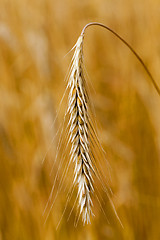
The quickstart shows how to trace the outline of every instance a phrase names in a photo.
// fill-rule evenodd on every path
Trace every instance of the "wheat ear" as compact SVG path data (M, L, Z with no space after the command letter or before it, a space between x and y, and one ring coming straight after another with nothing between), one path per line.
M80 210L80 214L82 214L82 220L84 224L90 222L90 215L93 215L92 211L92 207L93 203L92 204L91 196L94 191L92 174L95 172L92 165L90 143L90 136L88 111L87 102L87 95L85 87L85 81L83 71L83 36L80 36L76 44L72 67L71 68L71 72L69 82L70 89L69 98L69 102L68 107L70 128L71 152L71 159L75 164L74 175L75 173L74 181L78 186L78 203Z
M78 195L77 193L79 212L79 216L82 215L82 220L84 224L90 222L91 215L93 215L92 208L93 207L92 198L95 195L97 198L95 191L93 177L91 176L96 175L99 179L99 174L97 174L97 170L96 165L92 163L95 161L93 145L96 143L97 136L92 124L89 114L88 104L89 100L85 86L85 79L83 69L83 41L85 30L90 26L96 25L105 28L118 38L122 42L127 46L140 62L144 68L159 95L160 95L160 90L154 79L146 66L143 61L140 57L130 45L119 35L107 26L100 23L95 22L91 22L84 27L80 36L77 42L73 48L75 51L72 59L72 63L71 68L69 74L69 79L68 86L70 90L69 96L68 107L69 121L67 126L69 126L69 135L70 137L68 142L71 142L70 159L75 165L74 174L74 179L73 186L76 185L78 186ZM115 214L121 225L122 225L117 213L107 191L107 195L110 201ZM99 140L97 143L99 144Z
M70 92L69 95L69 103L68 107L70 131L71 151L71 159L75 164L74 175L75 173L74 184L78 184L78 194L79 202L80 214L82 214L82 220L84 224L90 222L90 216L93 215L92 210L93 202L92 204L91 196L93 195L94 191L93 181L92 174L95 173L94 169L92 165L92 159L94 155L90 146L91 140L93 137L92 132L94 132L94 129L91 124L88 112L87 93L85 87L85 80L83 70L83 40L86 29L90 26L96 25L105 28L113 34L129 48L139 61L141 63L159 95L160 95L160 90L150 72L141 58L131 46L119 35L111 29L105 25L100 23L95 22L91 22L84 27L78 40L75 46L75 50L72 63L69 81Z

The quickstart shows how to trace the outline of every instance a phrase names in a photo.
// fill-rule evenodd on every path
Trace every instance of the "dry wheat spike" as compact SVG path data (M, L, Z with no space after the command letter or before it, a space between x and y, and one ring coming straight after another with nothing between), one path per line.
M108 30L124 43L132 52L140 62L144 68L151 80L153 84L159 95L160 95L160 90L148 69L143 61L131 46L121 37L115 32L111 29L104 25L96 22L93 22L88 24L84 27L80 36L75 46L75 51L73 56L73 60L69 80L69 85L70 89L68 106L69 120L70 129L69 130L70 134L71 150L71 159L75 164L74 174L75 174L74 180L74 184L78 184L78 203L80 210L80 214L82 214L82 220L84 224L90 222L90 216L93 215L92 210L93 203L91 198L94 193L94 183L92 175L97 175L93 167L92 161L94 157L94 154L91 147L91 143L95 133L94 129L90 120L88 109L88 101L89 101L85 86L85 79L83 69L83 43L84 35L86 28L93 25L97 25L104 28ZM115 213L118 219L119 219L113 204L112 205Z
M100 144L93 126L89 110L89 102L88 95L86 89L83 61L83 45L84 37L86 29L90 26L96 25L104 28L111 32L114 35L129 48L141 64L152 82L153 85L160 97L160 90L150 72L141 58L136 52L121 36L111 29L105 25L100 23L95 22L91 22L84 27L80 36L78 40L73 49L75 48L71 66L69 73L69 81L67 85L67 89L69 86L69 91L67 115L69 115L69 121L67 126L69 126L69 140L67 146L69 142L71 143L70 156L70 160L67 169L72 161L75 165L74 172L73 191L75 185L78 186L78 193L77 195L79 211L79 215L78 220L82 214L82 219L83 223L90 223L90 217L94 215L92 211L93 204L92 199L95 195L99 201L98 197L95 190L97 188L95 187L93 177L97 176L96 177L101 183L104 190L107 194L109 200L116 216L121 225L122 225L112 202L109 195L108 189L103 182L96 163L95 144L99 149L103 150ZM52 196L54 184L48 201L45 208L47 208L49 202ZM46 220L52 208L53 203L46 218ZM58 193L57 191L56 198L57 197Z
M75 164L74 175L75 173L74 182L78 184L78 196L79 200L80 214L82 214L82 219L84 224L90 222L90 215L92 215L92 203L91 196L94 191L92 173L93 175L94 171L92 164L90 142L90 122L89 118L88 113L87 95L85 87L85 82L83 70L83 36L80 36L76 44L72 67L71 68L71 72L69 82L70 89L68 110L70 117L69 116L70 127L69 132L70 130L71 150L71 158Z
M75 46L75 50L73 58L73 62L71 67L71 71L69 81L70 92L69 95L69 105L68 107L70 128L71 154L71 159L75 164L74 175L75 173L74 183L77 183L78 187L78 194L79 202L80 214L82 214L82 220L84 224L90 222L90 215L93 215L92 210L92 206L93 206L91 197L94 192L94 188L92 175L95 173L92 162L92 156L94 155L91 148L91 141L93 136L92 131L94 132L94 129L90 120L88 112L87 93L85 87L85 80L83 70L83 41L84 35L86 28L93 25L97 25L102 27L108 30L112 33L124 43L132 52L140 62L149 76L153 84L159 95L160 95L160 91L156 83L151 74L146 66L143 61L131 46L121 37L111 29L104 25L96 22L93 22L88 24L84 27L80 36Z

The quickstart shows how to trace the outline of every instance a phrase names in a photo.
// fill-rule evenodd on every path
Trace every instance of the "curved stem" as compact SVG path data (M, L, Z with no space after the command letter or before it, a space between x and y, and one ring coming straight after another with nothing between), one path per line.
M88 23L83 29L81 33L82 36L84 36L85 30L90 26L96 25L104 28L108 30L109 31L124 43L131 51L136 57L142 65L144 68L147 74L152 82L152 83L156 90L159 96L160 96L160 90L157 84L152 75L145 64L141 58L131 46L118 34L110 28L103 24L96 22L90 22L92 23Z

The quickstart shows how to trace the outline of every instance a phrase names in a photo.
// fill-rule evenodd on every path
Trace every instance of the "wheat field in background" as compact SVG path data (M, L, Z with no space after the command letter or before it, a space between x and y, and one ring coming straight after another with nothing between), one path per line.
M67 135L65 131L64 116L67 105L67 91L57 116L60 102L66 89L66 81L64 81L72 57L73 51L64 57L76 42L85 24L92 21L102 22L115 30L128 41L141 56L160 87L160 5L158 0L151 0L141 1L135 0L97 1L17 0L0 0L0 240L57 239L84 239L141 240L146 239L158 240L160 236L160 105L160 99L139 63L126 47L108 32L94 27L87 30L84 45L84 57L85 73L90 101L93 107L94 119L98 136L106 155L106 159L97 159L98 169L102 170L106 185L110 186L113 193L111 197L124 228L117 221L109 203L107 195L103 190L100 181L94 181L94 188L98 188L102 209L97 200L93 205L93 212L96 217L91 217L91 224L84 226L81 220L75 229L74 223L77 212L76 205L72 211L76 195L76 191L69 200L65 213L63 214L66 205L68 189L72 181L72 174L74 170L70 167L67 177L62 181L63 168L69 161L69 151L64 152ZM51 207L57 192L59 192L53 207ZM64 161L60 168L60 160L63 156ZM44 226L45 217L49 213L47 220ZM58 229L56 229L58 221L61 220ZM58 149L61 138L63 143ZM54 191L50 193L54 183ZM60 135L62 128L64 135ZM57 154L57 161L53 162ZM46 211L43 215L46 206Z

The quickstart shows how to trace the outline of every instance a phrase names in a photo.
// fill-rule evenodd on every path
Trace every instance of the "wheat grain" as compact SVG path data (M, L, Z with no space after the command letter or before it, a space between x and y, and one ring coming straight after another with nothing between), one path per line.
M71 158L75 165L74 173L75 175L74 179L74 183L77 183L78 187L78 199L79 197L78 203L80 210L80 214L82 214L82 220L84 224L90 222L90 216L94 214L92 212L92 208L93 202L92 204L91 196L94 191L92 173L93 175L94 171L92 164L90 142L90 138L89 121L87 101L87 93L85 87L85 82L83 70L83 36L80 36L77 41L71 71L69 82L70 89L69 98L69 103L68 107L70 128L69 130L70 134L71 148Z

